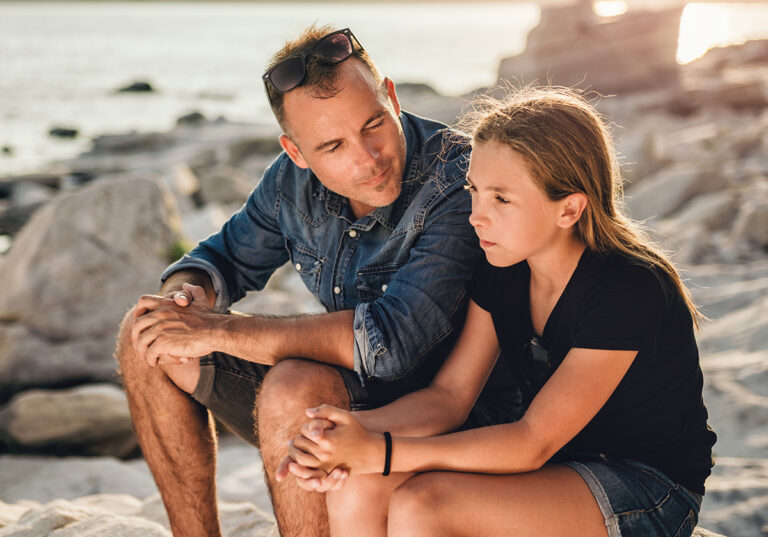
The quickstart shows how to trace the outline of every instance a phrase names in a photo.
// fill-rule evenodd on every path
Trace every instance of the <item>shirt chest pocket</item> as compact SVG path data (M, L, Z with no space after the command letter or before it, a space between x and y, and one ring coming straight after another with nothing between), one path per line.
M356 284L359 300L362 302L372 302L384 296L390 283L402 265L389 264L376 266L366 267L359 270L357 275Z
M304 282L309 291L317 296L321 279L322 269L325 259L308 246L298 241L286 239L286 246L293 269L297 271Z

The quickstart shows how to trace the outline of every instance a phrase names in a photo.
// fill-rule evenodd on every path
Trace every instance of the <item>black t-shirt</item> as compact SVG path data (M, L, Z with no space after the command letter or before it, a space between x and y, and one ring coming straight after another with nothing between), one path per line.
M707 425L707 412L702 399L703 380L691 316L680 294L666 274L639 261L616 254L601 255L586 249L549 318L539 340L548 353L554 372L571 348L584 348L639 351L636 358L623 379L600 411L557 455L559 459L603 455L608 458L631 458L658 468L675 481L700 494L704 494L704 482L712 467L711 449L717 436ZM525 261L510 267L497 268L482 260L473 278L471 297L481 307L491 313L503 356L510 360L512 369L520 374L524 352L524 347L534 335L529 304L530 269Z

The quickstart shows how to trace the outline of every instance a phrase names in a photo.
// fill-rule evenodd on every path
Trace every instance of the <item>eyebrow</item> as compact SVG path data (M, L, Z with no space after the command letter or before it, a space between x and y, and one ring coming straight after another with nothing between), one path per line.
M486 190L488 190L499 193L508 194L510 192L506 189L501 187L491 186L492 187L487 187ZM466 176L466 181L472 186L476 187L476 186L471 180L468 174Z
M314 151L322 151L327 148L331 147L343 141L343 138L337 138L322 143L314 148ZM372 116L364 123L363 128L365 128L373 122L381 118L387 114L387 110L383 109L378 112Z

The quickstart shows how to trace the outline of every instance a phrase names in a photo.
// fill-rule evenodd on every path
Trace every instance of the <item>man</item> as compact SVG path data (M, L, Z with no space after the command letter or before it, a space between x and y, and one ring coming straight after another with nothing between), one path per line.
M260 449L280 531L285 536L328 534L323 496L299 489L293 479L276 483L275 472L286 451L286 442L298 433L307 408L326 403L355 410L376 407L429 383L454 341L466 309L466 286L480 249L468 221L471 200L462 190L469 146L442 125L400 111L394 84L380 74L350 30L310 29L277 53L263 77L272 108L284 132L279 141L284 149L241 209L215 234L165 271L160 295L145 295L125 318L118 339L117 353L139 442L161 492L175 536L220 536L214 479L216 440L209 411ZM250 290L263 288L273 271L288 261L327 310L326 314L277 318L264 315L227 314L228 306Z

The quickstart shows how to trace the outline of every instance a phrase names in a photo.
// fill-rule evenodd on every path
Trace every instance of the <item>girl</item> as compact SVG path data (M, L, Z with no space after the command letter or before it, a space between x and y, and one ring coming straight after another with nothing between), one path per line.
M459 342L430 386L376 410L354 414L327 406L308 410L309 421L290 447L288 470L303 478L307 486L340 488L327 496L332 535L603 536L619 537L690 536L696 523L716 437L707 424L707 412L702 400L702 376L694 334L700 316L674 267L621 212L619 170L607 128L594 109L573 92L549 89L523 91L484 107L472 130L473 148L467 181L472 198L471 219L486 257L475 273L466 322ZM455 429L465 420L502 348L527 391L527 411L519 421L429 437ZM313 469L333 470L331 486L311 478Z

